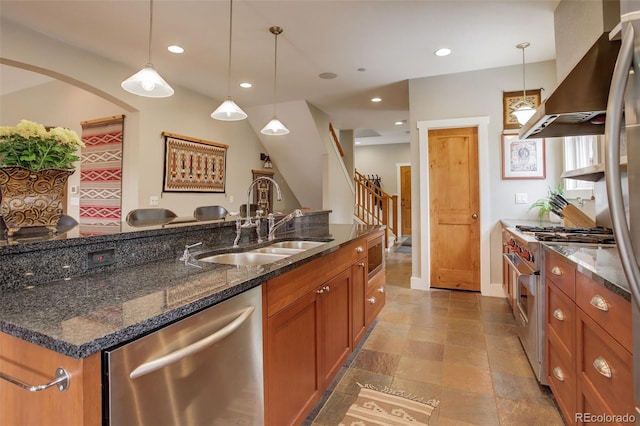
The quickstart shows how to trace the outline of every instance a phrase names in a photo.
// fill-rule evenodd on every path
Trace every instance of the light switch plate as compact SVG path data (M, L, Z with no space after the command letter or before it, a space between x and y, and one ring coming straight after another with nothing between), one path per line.
M518 204L527 204L528 202L528 194L526 193L515 193L515 203Z
M149 206L158 206L159 202L159 200L157 196L150 196Z

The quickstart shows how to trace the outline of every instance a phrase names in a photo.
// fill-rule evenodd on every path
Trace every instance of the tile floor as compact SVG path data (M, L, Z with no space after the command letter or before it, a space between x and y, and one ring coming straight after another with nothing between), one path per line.
M548 387L538 385L515 332L513 318L505 299L481 296L477 293L440 290L424 291L410 290L411 254L393 252L386 255L387 299L385 307L363 344L352 356L328 392L304 424L315 426L336 426L356 398L359 389L357 383L366 383L412 393L426 399L438 399L440 403L431 416L429 425L564 425Z

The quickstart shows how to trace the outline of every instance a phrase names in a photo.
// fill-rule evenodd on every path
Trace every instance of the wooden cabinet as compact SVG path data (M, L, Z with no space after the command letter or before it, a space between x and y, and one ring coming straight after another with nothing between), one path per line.
M569 422L574 418L575 408L576 383L575 366L575 303L548 278L546 284L547 314L547 319L546 323L548 380L550 386L556 398L559 407L565 419Z
M0 410L0 425L40 426L44 424L55 426L82 426L101 425L102 390L101 385L101 362L99 352L85 359L74 359L6 334L0 332L0 372L32 385L46 384L53 380L57 367L63 367L71 376L68 389L62 393L55 386L39 392L30 392L6 381L0 379L0 394L2 401L2 410Z
M566 422L580 425L588 423L584 413L613 415L634 414L632 363L631 306L630 302L599 284L577 270L571 262L554 253L547 252L546 274L547 294L547 340L548 380Z
M303 266L266 282L263 288L265 318L264 323L265 417L267 425L281 426L301 424L340 369L371 322L373 313L364 302L371 285L367 279L366 239L360 239L353 242L336 252L326 255ZM376 289L384 288L384 271L377 273Z

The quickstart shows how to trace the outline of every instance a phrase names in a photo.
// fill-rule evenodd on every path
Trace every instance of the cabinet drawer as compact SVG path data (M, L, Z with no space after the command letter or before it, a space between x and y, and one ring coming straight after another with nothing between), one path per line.
M576 392L576 382L574 366L572 358L566 355L559 345L559 340L552 331L548 336L547 358L548 362L548 381L551 388L565 419L569 424L573 424L576 402L575 398Z
M366 240L362 239L351 242L337 251L326 255L266 282L265 296L266 300L266 313L268 318L309 292L321 283L330 279L339 273L351 267L366 250Z
M580 272L576 272L576 303L582 310L605 330L626 349L632 353L632 340L631 303L620 296L614 293L591 279Z
M578 308L577 313L578 326L577 331L577 371L579 379L586 386L591 386L608 406L612 413L634 413L632 364L634 359L630 353L582 311Z
M379 272L373 279L369 281L365 301L365 319L367 326L370 325L381 310L385 303L386 297L385 276L384 271Z
M575 265L560 255L547 250L545 253L545 271L546 279L550 280L568 296L571 300L575 300Z
M548 327L554 331L559 339L559 343L568 354L573 355L575 352L575 304L561 291L549 280L547 280L547 299L548 303L547 316L547 321Z

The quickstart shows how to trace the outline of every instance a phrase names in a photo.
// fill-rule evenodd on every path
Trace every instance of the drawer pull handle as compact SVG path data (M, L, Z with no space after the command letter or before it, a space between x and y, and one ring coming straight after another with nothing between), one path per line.
M565 377L563 372L560 367L556 367L552 370L554 376L558 381L563 382L565 381Z
M374 297L372 297L368 299L368 302L373 305L374 304L376 303L376 298Z
M590 304L601 311L608 312L609 308L609 306L606 300L601 296L597 294L590 299Z
M3 373L0 373L0 378L13 384L21 388L30 392L39 392L49 388L56 385L59 390L63 392L67 390L69 386L70 376L68 372L64 368L60 367L56 369L54 380L46 384L40 385L31 385L21 381Z
M552 274L559 276L562 276L562 269L558 266L553 266L551 270Z
M609 365L605 359L599 356L599 357L594 360L593 365L597 372L605 377L609 378L610 380L612 377L612 373L611 369Z
M365 264L362 262L358 264L361 268L365 268Z
M561 309L557 308L559 309L555 309L553 313L554 318L555 318L560 321L564 321L565 320L565 316L564 312Z
M329 286L325 286L324 288L323 286L323 291L324 289L327 293L328 292L330 291L330 287Z
M320 289L315 292L318 294L323 294L324 292L324 288Z
M381 287L377 289L378 293L382 294L386 292L385 291L384 287Z
M362 246L358 246L356 249L357 254L358 253L362 253L364 252L364 248Z

